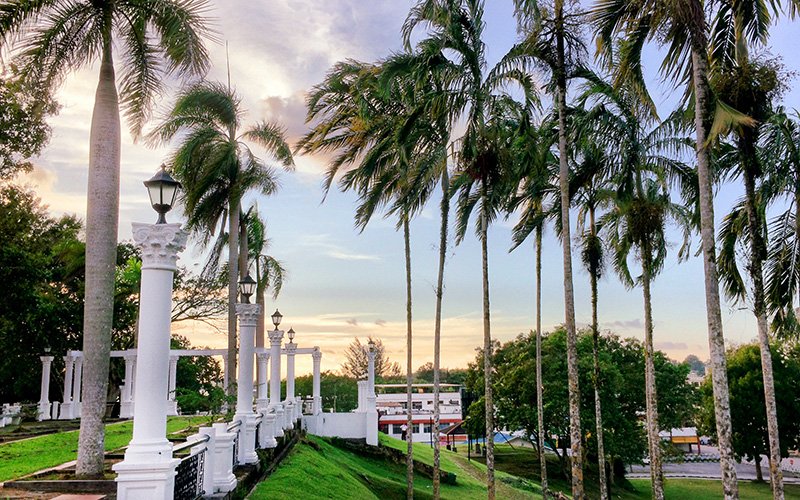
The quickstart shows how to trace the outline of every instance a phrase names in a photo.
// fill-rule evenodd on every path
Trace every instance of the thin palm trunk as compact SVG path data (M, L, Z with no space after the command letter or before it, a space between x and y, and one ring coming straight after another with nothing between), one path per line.
M239 229L240 231L238 257L238 274L240 279L245 278L249 273L249 245L247 224L243 224L240 218L240 225ZM238 211L241 215L241 206Z
M598 308L598 282L597 269L590 273L592 312L593 363L594 372L593 377L595 408L596 432L598 463L598 468L600 488L600 496L601 500L608 500L608 487L606 471L606 461L605 456L602 413L600 395L600 382L599 345ZM589 211L590 219L590 233L593 240L596 236L597 229L595 219L595 212L594 207L590 207Z
M712 181L711 177L705 120L709 110L708 99L706 45L704 37L695 35L692 42L692 76L695 99L695 120L696 148L701 224L701 243L703 254L708 330L717 435L724 499L731 500L738 498L738 487L732 443L732 431L729 388L726 364L719 292L719 279L717 269L716 258ZM703 17L702 4L697 0L693 0L690 5L697 12L699 17Z
M482 271L483 305L484 347L485 410L486 436L485 448L487 473L487 495L489 500L493 500L495 496L494 449L494 426L492 376L492 344L490 326L490 311L488 265L488 203L486 189L486 178L481 182L481 231Z
M556 88L557 109L558 115L559 169L564 277L565 315L565 326L567 334L567 370L569 398L572 491L574 500L583 500L585 496L583 480L583 464L582 437L580 417L580 397L576 326L575 321L570 230L569 168L567 160L566 113L566 89L563 0L557 0L555 8L556 40L557 47Z
M753 286L754 313L757 320L765 401L765 407L768 431L770 476L774 499L784 499L784 493L779 440L779 434L771 352L765 301L764 285L762 265L766 250L764 240L762 236L762 228L756 213L755 200L755 178L747 171L752 169L745 168L744 178L746 197L746 208L751 239L750 244L750 276ZM748 155L749 160L754 160L753 155Z
M641 251L642 273L642 284L644 305L645 327L645 340L644 344L645 364L645 379L646 413L648 444L650 459L650 468L653 499L658 500L664 500L664 487L661 457L658 416L655 366L654 362L653 329L651 299L651 251L646 242Z
M407 371L406 375L407 403L407 430L406 434L407 444L406 470L407 490L407 497L409 500L413 499L414 493L413 477L414 473L413 452L413 430L412 399L413 369L412 346L412 297L411 264L410 232L408 214L403 214L403 226L406 270L406 308L407 330L406 346L407 352Z
M540 223L536 228L536 301L536 387L537 409L537 440L540 464L542 494L545 499L548 497L547 472L547 467L545 451L545 438L543 411L542 355L541 350L542 339L541 324L541 273L542 239L543 228Z
M110 33L105 40L91 125L86 228L86 252L84 320L82 405L76 475L83 477L102 477L104 468L104 429L103 418L106 408L113 313L114 283L118 226L121 140L118 93L116 89Z
M237 359L237 322L235 312L235 305L237 301L239 250L239 227L240 221L239 206L240 200L232 197L229 201L228 213L229 221L228 278L228 350L226 364L226 373L227 381L226 394L230 397L236 394L235 387Z
M255 259L256 273L256 279L258 283L256 294L256 303L260 305L262 313L259 314L256 329L256 333L255 344L257 348L264 348L265 332L265 295L266 285L261 281L267 279L261 275L260 256ZM256 368L257 380L261 380L261 364L256 362Z
M449 216L449 178L446 164L443 169L441 182L442 186L441 217L439 263L436 296L433 373L434 395L434 413L433 430L435 434L434 444L433 495L434 499L438 499L440 495L440 444L439 439L440 417L440 363L441 319L443 292L443 284L447 245L448 220Z

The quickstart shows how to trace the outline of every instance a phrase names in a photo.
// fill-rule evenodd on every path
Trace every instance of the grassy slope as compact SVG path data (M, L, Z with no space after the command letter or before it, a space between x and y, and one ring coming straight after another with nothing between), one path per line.
M496 445L496 465L498 469L534 481L539 481L539 463L536 451L529 448L512 448L507 445ZM667 499L715 500L721 497L722 488L719 481L707 480L671 479L667 478L665 493ZM629 489L615 488L612 493L615 499L629 500L650 499L650 481L646 479L631 479L628 484ZM747 481L740 481L740 498L745 500L768 499L772 497L769 485L765 483L755 483ZM554 456L552 464L548 459L549 478L551 487L569 494L571 485L566 479L553 477L559 475L557 462ZM590 470L587 474L587 492L590 498L599 498L599 493L596 482L596 470ZM800 485L785 485L785 498L800 500Z
M8 481L46 468L53 467L77 459L78 431L70 431L23 440L0 444L0 481ZM113 450L127 445L131 438L132 430L132 421L106 425L105 446L106 450ZM192 425L208 422L210 417L169 417L167 425L167 432L172 433Z
M251 495L251 499L287 498L322 499L331 498L368 499L404 499L406 494L405 466L365 457L334 447L323 439L308 435L305 442L299 444L273 475L257 486ZM485 498L486 490L480 478L480 470L470 470L470 464L461 464L462 460L453 454L442 452L442 466L445 471L457 473L457 485L442 485L441 494L442 499L458 499ZM415 474L415 498L431 498L431 480ZM533 493L501 485L505 498L541 498ZM432 463L432 449L423 445L415 445L416 458L423 462ZM398 449L405 445L401 442L381 435L381 444Z

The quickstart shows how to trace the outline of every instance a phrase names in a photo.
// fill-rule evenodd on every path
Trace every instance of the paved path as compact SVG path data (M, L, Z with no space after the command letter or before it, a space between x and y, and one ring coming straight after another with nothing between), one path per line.
M707 479L721 479L721 474L719 462L706 462L694 463L688 462L686 463L667 463L663 465L663 470L665 477L677 477ZM741 463L736 463L737 478L744 480L756 480L755 466L751 464ZM649 466L644 466L634 465L629 470L627 477L632 478L650 478ZM784 471L784 482L788 484L800 484L800 478L794 474ZM769 480L769 467L762 463L762 471L765 479Z

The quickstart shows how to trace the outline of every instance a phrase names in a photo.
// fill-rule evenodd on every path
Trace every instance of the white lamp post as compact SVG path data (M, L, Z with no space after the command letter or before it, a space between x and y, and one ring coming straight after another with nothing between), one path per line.
M318 415L322 412L321 393L321 379L320 381L321 362L322 354L318 347L314 351L312 354L313 362L313 384L312 388L313 402L313 414Z
M158 223L154 224L133 223L133 238L141 251L142 263L140 302L140 325L137 349L137 368L135 373L133 435L123 461L112 467L117 473L117 498L121 500L164 498L171 498L174 487L175 468L180 461L172 457L172 445L166 438L166 420L169 362L169 351L173 277L179 252L185 248L187 234L179 224L167 224L164 216L172 207L179 184L167 174L162 165L162 170L146 183L153 207L159 215Z
M286 407L286 428L289 429L293 427L297 416L297 410L295 399L295 360L297 345L293 342L295 335L293 328L290 328L287 333L289 341L285 346L287 359L287 372L286 395L285 405Z
M376 406L375 381L375 367L376 347L374 342L370 339L368 345L368 376L367 385L366 408L366 440L368 445L378 446L378 416Z
M239 367L237 385L237 402L234 420L241 422L239 454L238 461L243 464L250 464L258 462L258 457L255 451L255 438L257 422L257 415L253 409L253 390L255 331L261 310L260 304L250 304L250 296L255 292L256 282L248 275L238 283L243 302L236 305L236 313L239 319L240 344L239 353Z
M270 360L271 364L269 404L270 412L275 415L274 437L279 437L283 436L284 414L284 409L280 399L281 391L280 383L281 377L280 371L281 359L281 343L284 332L278 329L282 318L280 312L276 309L272 316L272 320L275 327L272 331L268 332L270 344Z

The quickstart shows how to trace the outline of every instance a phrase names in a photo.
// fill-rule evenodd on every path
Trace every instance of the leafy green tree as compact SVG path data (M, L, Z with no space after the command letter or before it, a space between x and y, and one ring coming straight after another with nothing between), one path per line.
M196 357L181 356L178 360L176 372L176 399L181 412L185 414L200 412L219 412L225 397L222 376L222 371L218 361L211 357L206 356ZM193 348L188 338L178 335L173 335L171 341L171 349L189 349Z
M442 368L440 371L440 382L446 384L458 384L463 385L466 376L467 370L463 368ZM434 383L434 368L433 363L427 362L419 367L415 372L414 376L417 383Z
M324 411L341 412L348 412L354 410L358 404L358 398L357 379L330 371L321 372L320 386L322 401L322 406ZM309 374L297 377L295 380L295 390L297 395L311 395L313 388L313 376Z
M272 159L288 170L293 170L294 162L282 127L276 123L260 122L243 130L243 113L239 96L230 87L220 83L202 81L183 90L172 106L167 116L150 135L150 141L165 143L179 137L179 142L170 159L171 168L175 176L183 185L182 196L188 218L187 227L207 245L219 226L219 233L208 269L217 272L217 266L225 241L228 248L228 353L225 366L229 381L235 381L237 343L235 306L238 296L238 280L248 274L248 268L239 265L241 245L247 245L247 238L241 238L241 202L246 193L256 190L267 196L277 193L278 183L274 169L253 153L248 141L263 147ZM232 395L232 388L228 387L227 393ZM223 230L227 222L227 233Z
M19 172L29 172L34 167L28 160L39 153L49 140L51 131L46 121L47 116L57 113L58 105L50 96L38 94L10 71L0 79L0 179L9 179Z
M349 344L344 353L345 361L342 365L340 370L343 376L356 380L361 380L366 377L368 368L368 359L367 350L369 341L374 344L375 352L375 376L383 378L395 378L400 376L400 367L396 362L392 362L387 355L385 347L381 339L369 336L367 343L362 343L358 336Z
M769 452L769 442L767 421L764 409L764 394L760 347L756 344L748 344L729 350L727 357L727 364L731 390L731 409L733 428L733 441L734 451L738 457L746 457L756 463L757 480L763 480L761 465L761 456ZM789 456L787 450L796 448L800 443L800 421L795 417L800 411L800 400L796 397L800 392L800 352L796 349L789 351L773 345L772 354L777 405L778 426L780 433L781 457ZM700 420L702 431L711 433L715 432L714 403L710 377L707 377L702 387L702 415Z
M154 101L164 88L168 76L189 77L203 74L208 67L208 55L202 41L211 33L206 18L208 6L205 0L110 1L78 0L31 1L13 0L0 5L0 43L5 50L11 50L26 82L44 93L50 93L73 71L100 61L99 76L90 131L86 232L86 295L84 315L82 413L76 472L78 476L102 476L104 464L104 424L102 420L106 407L113 312L114 279L118 226L121 134L120 127L120 104L128 120L134 137L138 137ZM114 64L114 46L122 63Z
M684 359L683 363L688 365L691 371L693 371L701 375L706 375L706 366L704 362L699 359L696 355L690 354Z

